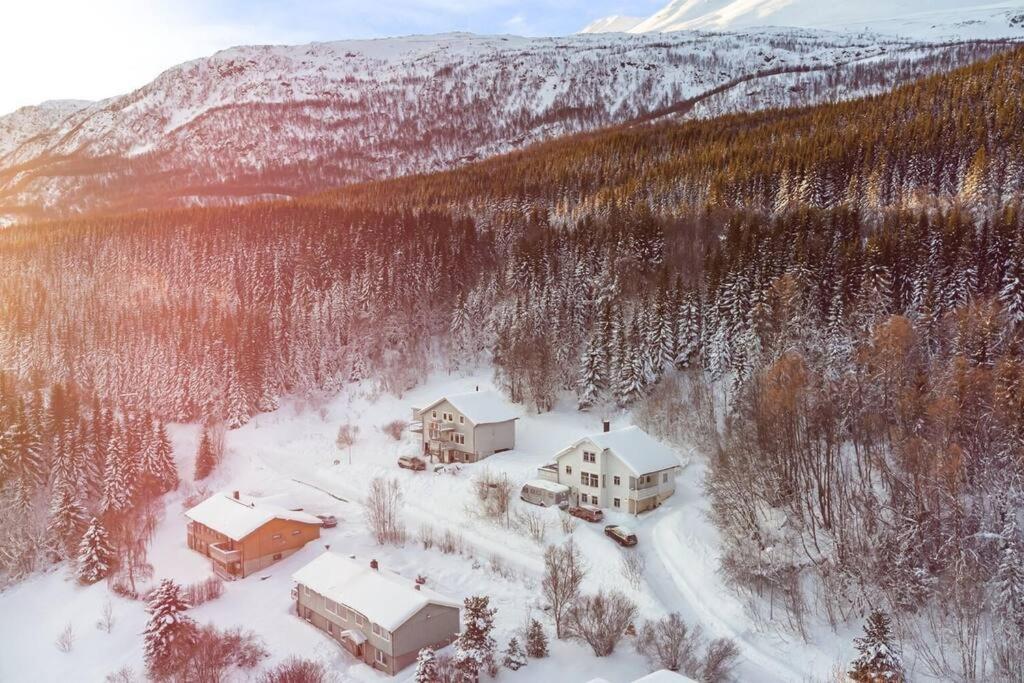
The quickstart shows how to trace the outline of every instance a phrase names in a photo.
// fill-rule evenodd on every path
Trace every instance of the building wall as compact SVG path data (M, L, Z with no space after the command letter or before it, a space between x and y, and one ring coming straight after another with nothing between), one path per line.
M515 420L510 420L503 422L482 424L475 427L474 441L476 452L479 458L485 458L497 452L515 448Z
M419 652L423 647L442 648L453 642L461 629L460 612L458 608L441 605L430 604L419 611L392 634L392 640L396 672L414 663Z
M428 410L423 411L421 419L424 426L423 438L425 445L429 439L429 424L435 420L443 423L443 414L450 413L453 417L454 431L441 434L445 447L467 454L475 453L473 439L474 435L473 424L465 416L458 412L448 400L443 400ZM461 444L451 441L451 434L459 434L465 437L465 443Z
M242 552L242 577L247 576L291 555L309 542L319 538L321 526L290 520L274 519L261 527L237 544Z

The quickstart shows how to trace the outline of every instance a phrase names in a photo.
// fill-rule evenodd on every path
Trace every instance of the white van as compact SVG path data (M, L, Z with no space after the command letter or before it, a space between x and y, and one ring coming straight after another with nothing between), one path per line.
M525 502L544 507L555 507L564 508L568 506L571 492L568 486L545 480L535 479L527 482L522 488L520 498Z

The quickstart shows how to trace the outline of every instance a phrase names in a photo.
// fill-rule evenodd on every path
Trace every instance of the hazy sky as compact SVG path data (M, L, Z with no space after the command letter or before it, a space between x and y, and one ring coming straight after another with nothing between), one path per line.
M524 35L559 35L573 33L593 19L612 14L645 16L659 9L667 0L304 0L295 2L253 0L0 0L0 114L48 99L99 99L127 92L148 82L163 70L181 62L238 44L287 43L463 30L481 33L510 33Z

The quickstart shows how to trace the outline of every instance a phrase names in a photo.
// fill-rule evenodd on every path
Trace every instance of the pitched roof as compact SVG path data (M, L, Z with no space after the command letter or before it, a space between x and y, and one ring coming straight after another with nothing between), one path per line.
M637 475L645 474L680 466L680 461L674 450L661 443L635 425L621 429L593 434L578 440L558 454L556 459L587 440L603 450L609 450Z
M694 683L692 679L681 674L664 669L653 672L636 680L633 683Z
M482 424L502 422L519 418L518 412L498 393L493 391L475 391L466 393L444 396L434 401L421 410L421 414L445 400L449 402L461 413L475 424Z
M362 614L368 619L389 631L395 631L424 607L430 603L459 609L459 603L426 588L417 589L415 582L387 569L372 569L367 562L358 561L327 551L294 573L292 577L295 581L330 599Z
M226 493L219 493L214 495L185 512L186 517L212 529L234 540L241 540L267 523L275 519L281 519L310 524L321 525L321 520L309 514L290 510L274 505L248 500L238 500Z

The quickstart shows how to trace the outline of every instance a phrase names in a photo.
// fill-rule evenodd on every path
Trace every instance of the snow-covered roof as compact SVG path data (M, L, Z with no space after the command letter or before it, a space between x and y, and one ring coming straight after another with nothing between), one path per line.
M539 479L534 479L526 482L523 486L529 486L555 493L559 493L566 492L570 490L568 486L547 480Z
M653 672L636 680L632 683L695 683L692 679L679 673L670 671L665 669Z
M446 399L455 409L475 424L482 424L502 422L519 418L516 410L499 394L493 391L476 391L460 394L451 395L439 398L421 410L421 414L434 407Z
M680 466L680 461L674 450L661 443L635 425L621 429L593 434L578 440L559 453L555 459L559 458L582 443L589 441L602 450L610 450L621 461L635 473L639 475L655 472Z
M307 513L289 510L279 506L251 500L239 500L226 493L218 493L186 511L185 515L191 520L204 525L236 541L241 540L267 523L275 519L289 520L308 524L321 525L321 520Z
M294 580L329 599L360 613L372 622L389 631L395 631L424 607L430 603L459 609L460 604L424 587L417 589L415 582L389 570L371 568L369 562L353 560L328 551L300 569L291 576Z

